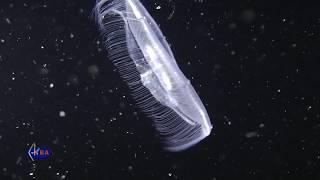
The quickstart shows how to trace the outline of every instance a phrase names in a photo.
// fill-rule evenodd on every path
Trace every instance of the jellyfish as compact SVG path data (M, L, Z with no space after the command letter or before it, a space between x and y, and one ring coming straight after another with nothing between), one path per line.
M190 82L179 68L170 47L160 29L154 20L143 5L139 0L97 0L94 10L94 15L100 31L108 57L114 64L123 80L127 83L133 98L141 111L150 119L160 138L164 148L169 151L182 151L198 143L210 134L212 127L208 114L202 102Z

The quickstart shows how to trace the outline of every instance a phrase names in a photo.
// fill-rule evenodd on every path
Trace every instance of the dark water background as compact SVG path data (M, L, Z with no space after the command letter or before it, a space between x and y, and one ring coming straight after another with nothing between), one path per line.
M79 180L107 179L114 180L131 179L168 180L172 179L187 180L254 179L276 180L281 179L320 179L320 97L319 64L320 52L320 13L317 4L305 1L201 0L143 0L144 4L159 24L170 44L181 69L191 81L206 106L214 128L210 136L197 145L186 151L178 153L171 153L163 151L157 141L149 120L136 108L127 88L119 76L112 63L107 60L96 26L90 16L95 1L59 0L1 0L0 5L0 179ZM26 152L33 142L50 147L54 154L50 159L32 162Z

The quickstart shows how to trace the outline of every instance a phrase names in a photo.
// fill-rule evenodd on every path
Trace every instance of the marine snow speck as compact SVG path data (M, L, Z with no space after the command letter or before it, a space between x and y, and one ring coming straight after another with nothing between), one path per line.
M208 114L204 106L190 82L184 75L178 66L171 50L164 36L156 23L139 0L98 0L94 12L94 13L104 41L105 47L108 52L108 59L112 60L120 74L127 83L132 92L132 97L136 100L137 104L144 113L153 120L154 126L159 133L165 147L164 148L170 151L178 151L186 149L202 140L210 134L212 127Z

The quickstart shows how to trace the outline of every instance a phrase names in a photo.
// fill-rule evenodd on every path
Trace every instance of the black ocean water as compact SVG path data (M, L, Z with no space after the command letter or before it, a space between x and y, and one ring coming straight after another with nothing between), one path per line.
M179 66L192 83L206 107L213 124L212 134L195 146L183 152L173 153L164 151L158 142L150 120L138 109L130 96L130 92L113 65L108 59L96 25L91 14L95 1L57 0L53 1L27 0L2 0L0 4L0 179L45 179L49 180L78 179L98 179L115 180L124 179L181 180L260 179L320 179L320 97L319 64L320 52L320 15L316 3L304 1L260 1L242 0L238 1L206 0L146 0L142 1L150 13L159 24L171 47ZM49 147L53 154L47 159L32 161L27 152L33 143Z

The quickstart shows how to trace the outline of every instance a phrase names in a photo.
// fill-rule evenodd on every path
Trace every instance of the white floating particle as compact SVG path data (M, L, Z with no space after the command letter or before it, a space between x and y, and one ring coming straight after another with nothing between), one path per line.
M7 24L11 24L11 22L9 18L6 18L5 20Z
M49 87L52 88L54 87L54 84L52 83L50 83Z
M264 128L265 126L262 122L259 126L259 128Z
M245 134L245 137L248 138L252 138L257 136L257 132L249 132Z
M16 161L16 164L19 165L22 159L22 158L23 157L19 156Z
M59 114L60 117L65 117L66 115L67 114L63 111L60 111Z

